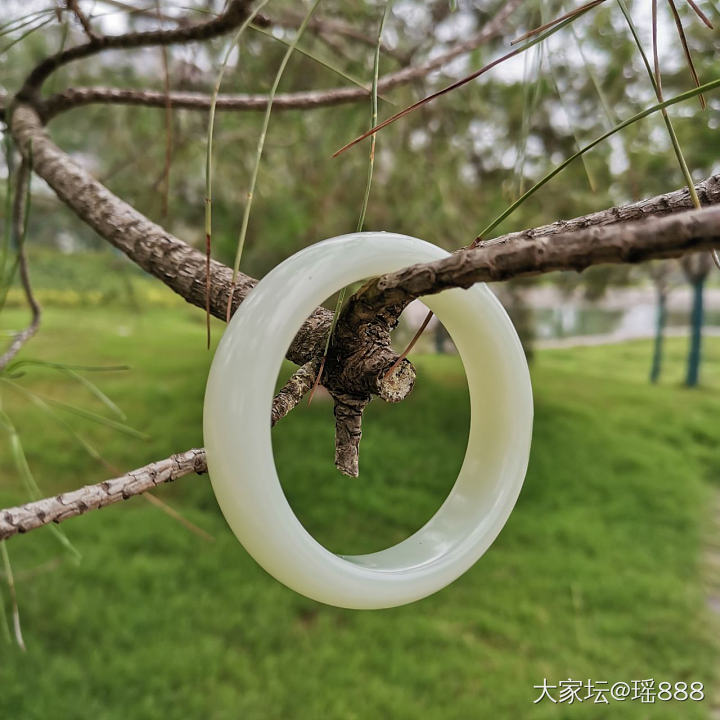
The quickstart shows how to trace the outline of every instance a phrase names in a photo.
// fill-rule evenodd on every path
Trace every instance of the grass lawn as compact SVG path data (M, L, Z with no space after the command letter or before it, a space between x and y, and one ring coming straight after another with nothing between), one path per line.
M161 720L322 718L467 720L473 718L709 718L709 701L556 705L532 702L544 677L555 685L560 679L702 681L712 693L719 661L701 587L701 546L720 481L720 339L707 340L702 389L690 391L681 388L685 340L670 340L662 385L647 385L650 347L645 343L539 352L533 368L536 420L530 469L517 507L495 544L470 572L444 591L410 606L384 611L349 611L324 606L290 592L259 569L224 525L206 478L186 477L156 493L215 539L207 542L142 498L70 521L61 527L83 558L77 564L46 528L9 541L27 653L0 638L0 717L15 720L40 718ZM412 399L395 407L373 403L366 416L360 479L343 478L332 468L332 407L321 399L289 416L274 431L277 461L290 501L304 524L318 539L336 552L369 552L404 538L428 518L450 488L462 458L469 421L463 371L456 357L415 357L420 378ZM132 370L91 376L151 439L137 440L60 410L58 415L100 451L106 463L123 471L201 443L201 404L210 356L204 349L203 315L192 310L151 310L141 316L100 309L48 310L43 330L23 356L95 365L127 363ZM89 455L56 420L5 383L0 383L3 406L16 425L34 475L47 494L102 480L114 473ZM84 387L51 369L29 369L17 382L27 389L108 414ZM26 497L4 436L0 442L0 507L23 502ZM15 310L3 313L5 326L20 326L26 314Z

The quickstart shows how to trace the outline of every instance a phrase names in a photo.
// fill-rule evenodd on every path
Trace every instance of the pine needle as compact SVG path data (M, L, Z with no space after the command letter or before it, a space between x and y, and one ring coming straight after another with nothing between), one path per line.
M315 0L304 17L293 39L289 45L277 71L268 98L268 102L263 121L262 127L257 146L255 162L247 195L233 268L233 272L226 312L226 320L230 318L240 261L243 252L256 185L266 137L275 96L286 67L314 12L321 0Z
M667 100L647 108L615 126L601 135L556 166L520 197L488 224L477 237L475 245L483 239L502 222L508 218L516 209L576 159L592 149L616 133L654 113L676 104L695 97L702 92L708 92L720 87L720 77L704 84L697 88L687 91ZM691 192L696 195L694 185Z
M541 42L589 11L595 4L576 11L573 15L532 39L526 44L500 57L461 79L422 99L393 115L348 143L333 153L332 157L336 157L370 136L428 103L472 81L508 60L519 55L535 45Z
M205 192L205 242L206 264L206 277L205 298L207 347L210 347L211 340L210 307L211 285L210 271L212 224L212 159L214 128L217 99L224 74L232 51L239 41L242 34L269 0L262 0L242 23L232 39L228 44L225 53L214 87L210 106L206 147Z

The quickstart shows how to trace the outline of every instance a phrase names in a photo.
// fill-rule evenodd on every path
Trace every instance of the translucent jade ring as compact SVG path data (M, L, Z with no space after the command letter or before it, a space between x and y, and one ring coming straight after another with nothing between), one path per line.
M329 551L308 533L293 512L283 492L274 462L271 437L271 402L283 358L299 328L316 307L334 293L356 281L447 257L448 252L424 241L395 233L369 232L344 235L309 246L281 263L259 282L231 319L214 357L207 384L204 407L204 436L210 480L224 516L242 545L267 572L298 593L327 604L354 609L372 609L399 606L430 595L454 581L480 558L502 529L519 495L528 464L533 416L532 390L523 349L508 315L489 289L479 284L467 289L450 289L423 299L447 328L464 364L472 407L466 456L451 492L436 513L420 530L394 546L368 555L340 556Z

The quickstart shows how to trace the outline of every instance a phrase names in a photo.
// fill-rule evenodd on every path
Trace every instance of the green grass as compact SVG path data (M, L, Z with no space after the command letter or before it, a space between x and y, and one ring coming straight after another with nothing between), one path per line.
M536 419L530 470L517 507L495 544L470 572L444 591L413 605L385 611L359 612L326 607L288 591L257 567L223 524L206 478L186 477L156 493L216 539L204 541L141 498L67 522L63 528L84 558L76 565L46 529L9 540L27 653L0 641L0 717L80 719L370 718L460 720L485 717L509 718L708 717L709 702L610 705L533 705L541 679L704 681L710 691L718 661L701 588L701 544L720 479L720 341L707 340L702 388L690 392L681 387L685 340L670 340L663 385L648 386L649 343L539 352L533 371ZM332 470L332 407L320 397L287 418L274 430L277 461L289 497L303 523L327 546L342 552L367 552L399 540L427 520L446 493L459 466L466 437L468 406L463 373L456 357L416 357L420 379L412 399L395 407L373 402L365 422L360 479L346 479ZM201 443L201 403L210 356L204 349L202 313L153 310L141 315L77 309L48 311L42 333L28 346L25 356L57 361L132 365L133 370L92 377L152 439L142 442L68 416L114 467L128 469ZM4 386L2 403L19 428L32 469L47 494L103 479L112 473L87 456L53 420ZM48 370L33 370L20 380L26 387L101 411L102 407L80 386ZM0 448L0 505L5 506L25 500L5 442ZM4 312L5 326L22 324L23 312Z

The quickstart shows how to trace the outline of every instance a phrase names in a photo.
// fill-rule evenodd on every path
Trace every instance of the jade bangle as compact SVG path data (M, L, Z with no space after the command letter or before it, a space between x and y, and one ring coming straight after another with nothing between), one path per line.
M447 258L448 252L418 239L392 233L368 232L340 236L305 248L273 269L250 293L231 320L215 354L207 384L204 408L204 436L210 480L223 514L242 545L267 572L297 592L324 603L354 609L386 608L406 604L434 593L455 580L478 560L503 528L521 489L529 458L533 411L531 383L523 349L509 317L491 291L481 283L468 289L451 289L422 299L447 328L463 362L470 394L471 420L465 458L453 488L437 512L419 531L392 547L368 555L338 556L319 544L298 521L283 492L273 458L270 417L273 394L283 359L301 324L321 302L348 284L415 264Z

